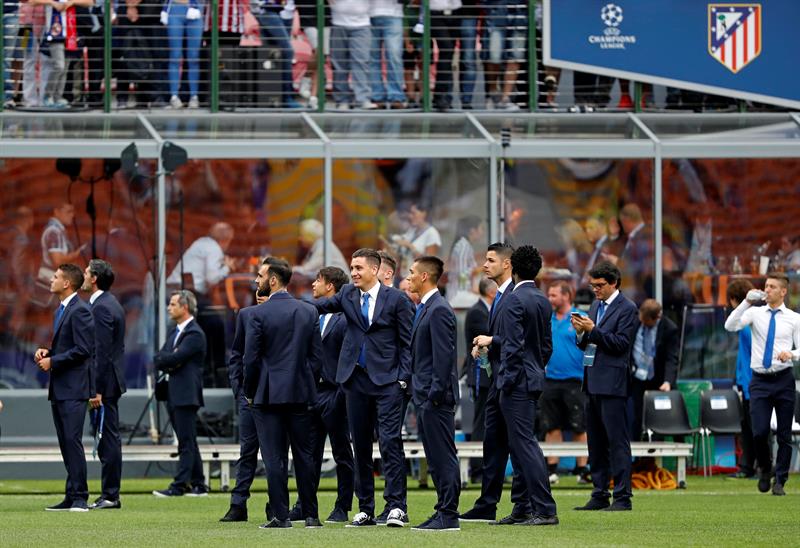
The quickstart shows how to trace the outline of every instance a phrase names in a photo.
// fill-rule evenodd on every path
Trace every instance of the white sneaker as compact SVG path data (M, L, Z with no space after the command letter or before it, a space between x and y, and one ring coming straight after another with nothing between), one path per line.
M359 512L354 516L353 521L345 526L347 528L366 527L371 526L375 526L376 524L375 520L371 516L364 512Z
M299 91L299 95L304 98L309 99L311 95L311 87L312 83L311 79L307 77L303 77L300 82Z
M367 100L362 103L360 107L362 110L374 110L379 108L379 106L375 103L369 100Z
M316 96L310 96L308 99L308 105L309 109L313 110L317 110L318 108L318 97Z
M350 105L347 103L337 103L335 108L337 109L335 110L345 111L350 109Z
M557 485L559 482L559 476L555 473L553 473L549 475L549 481L550 485Z
M190 109L198 109L200 105L199 104L199 99L197 95L191 97L187 107Z
M399 508L395 508L390 511L387 517L386 523L387 527L404 527L404 524L408 522L408 518L405 512Z
M183 108L183 104L179 97L175 95L173 95L170 99L168 108L176 109L180 109Z

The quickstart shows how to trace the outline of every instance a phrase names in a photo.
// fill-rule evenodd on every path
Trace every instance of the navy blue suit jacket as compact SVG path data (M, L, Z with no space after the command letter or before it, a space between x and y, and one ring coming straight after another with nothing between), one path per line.
M411 331L414 314L413 304L403 292L380 284L371 325L366 326L361 315L361 291L352 284L346 284L334 297L314 301L319 313L342 312L347 320L347 328L338 362L336 381L341 384L346 382L354 372L360 352L362 342L366 341L366 371L373 383L379 386L387 385L400 380L410 383L412 371L410 347Z
M103 398L117 398L126 392L124 373L125 312L115 296L108 292L104 292L90 305L94 321L95 333L95 367L96 379L95 386L97 393L101 394Z
M167 338L161 350L155 354L153 360L157 369L169 373L169 404L173 406L204 406L202 389L203 369L206 352L206 338L204 333L197 323L195 318L183 329L173 349L177 327L173 328L168 334Z
M508 393L517 385L529 393L542 392L545 367L552 354L552 341L551 324L552 306L547 298L532 282L520 285L516 285L513 290L500 301L506 300L498 319L503 339L501 354L500 366L496 372L495 387Z
M474 386L476 381L475 372L475 361L471 354L473 346L473 341L476 336L480 335L484 335L488 333L489 311L486 306L482 297L467 311L464 328L466 347L466 354L463 366L463 373L466 377L466 382L468 386ZM482 368L479 373L479 379L480 387L488 387L490 384L490 379Z
M591 332L583 334L577 345L584 351L589 344L597 345L593 366L584 368L583 390L589 394L625 397L629 396L631 356L636 333L639 324L638 309L634 303L620 293L607 308L600 325L596 325ZM595 324L600 302L596 300L591 306L589 315Z
M443 404L453 407L459 399L457 357L457 324L455 314L445 298L436 292L426 302L412 332L411 350L413 363L412 394L415 404L420 405L426 401L430 401L435 405Z
M500 300L495 306L494 312L490 312L488 327L488 333L492 338L492 343L489 347L488 352L488 358L492 367L492 375L496 380L496 374L500 366L502 345L504 336L499 319L502 312L507 305L507 298L511 295L514 288L513 280L507 287Z
M300 403L313 404L316 398L316 381L322 369L322 346L317 313L313 306L301 301L284 291L272 295L267 302L255 307L246 324L245 340L243 389L245 396L257 405Z
M240 399L243 382L243 358L245 350L245 341L246 327L250 317L257 305L240 309L236 317L234 338L232 342L228 368L229 381L235 398Z
M323 363L320 375L321 380L330 385L337 385L336 379L338 366L338 362L344 340L347 330L347 321L342 313L336 313L331 316L322 334L323 358Z
M96 395L94 383L93 358L95 343L94 323L89 305L75 295L66 307L58 324L55 328L49 353L51 360L50 379L48 393L48 400L87 400Z

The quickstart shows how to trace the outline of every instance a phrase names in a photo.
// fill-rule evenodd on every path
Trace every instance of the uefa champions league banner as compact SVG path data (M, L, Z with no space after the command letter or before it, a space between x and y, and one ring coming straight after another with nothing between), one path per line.
M800 47L795 41L794 25L800 23L800 0L763 0L759 2L712 2L696 0L544 0L543 24L544 60L545 65L589 72L775 104L800 109Z

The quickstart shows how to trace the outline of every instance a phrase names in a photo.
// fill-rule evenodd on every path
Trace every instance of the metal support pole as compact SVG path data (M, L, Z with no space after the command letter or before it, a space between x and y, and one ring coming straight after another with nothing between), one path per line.
M158 269L156 273L157 287L157 304L159 312L158 316L157 337L158 348L161 348L166 340L166 315L164 311L167 302L166 283L166 176L161 157L161 149L164 143L159 143L159 150L157 184L156 194L157 198L157 261Z
M112 21L111 16L113 7L111 0L105 0L104 4L103 23L104 42L103 43L103 74L104 82L103 105L103 111L107 113L111 112L112 97L111 92L112 60L112 54L111 50L112 44Z
M655 142L655 156L654 183L653 187L654 197L654 212L653 212L655 263L655 299L659 302L663 302L663 198L662 165L662 147L660 142Z
M316 58L317 64L317 86L318 112L324 112L325 108L326 91L325 55L324 51L325 35L325 0L317 0L316 13L316 22L318 38L317 43Z
M535 112L538 108L539 85L538 78L538 66L536 54L536 35L535 6L536 2L530 1L528 8L528 63L529 67L528 72L528 79L529 83L528 88L528 106L529 110Z
M333 194L333 176L332 172L333 168L333 160L332 155L331 144L329 141L324 143L324 179L323 183L324 239L324 261L326 265L331 264L333 241L332 196Z
M213 114L219 111L219 8L219 0L211 0L210 4L211 14L211 57L210 61L211 65L210 69L210 110Z
M489 226L490 242L501 241L499 222L499 216L500 198L498 194L498 166L497 146L491 146L490 164L489 197L488 211L489 217Z
M3 24L0 30L0 92L3 96L0 96L0 113L3 112L4 104L6 100L5 93L5 37L4 4L5 0L0 0L0 20Z
M432 104L430 89L430 76L432 49L431 36L431 21L429 0L422 0L421 7L424 12L423 47L423 72L422 76L423 108L423 112L431 112Z

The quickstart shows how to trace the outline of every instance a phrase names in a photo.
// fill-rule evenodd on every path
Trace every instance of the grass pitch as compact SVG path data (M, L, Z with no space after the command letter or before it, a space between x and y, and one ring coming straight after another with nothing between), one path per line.
M428 533L381 527L357 530L326 524L323 529L307 530L296 525L292 530L260 531L266 497L263 477L249 502L249 523L221 523L217 520L228 510L229 494L217 492L203 498L156 499L149 491L167 487L169 479L123 479L122 510L101 511L78 514L45 512L44 507L62 500L63 481L0 481L0 547L59 546L259 546L278 544L283 548L295 546L356 547L462 546L477 547L550 545L573 546L800 546L800 477L793 476L787 485L787 497L757 493L755 480L689 477L686 491L635 491L633 513L575 512L572 507L586 503L590 490L565 477L554 490L561 524L555 527L504 527L465 523L460 532ZM409 481L408 504L412 526L430 516L436 498L433 489L414 489L415 482ZM319 496L321 519L330 511L335 499L335 480L324 480ZM460 509L468 509L479 495L478 485L462 491ZM511 507L507 488L498 517L508 514ZM92 499L99 490L99 482L91 481Z

